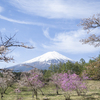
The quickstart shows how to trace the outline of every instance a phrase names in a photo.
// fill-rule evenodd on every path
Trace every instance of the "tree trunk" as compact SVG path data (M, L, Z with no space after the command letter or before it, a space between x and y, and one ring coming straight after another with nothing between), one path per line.
M58 90L58 86L56 84L56 91L57 95L59 95Z
M44 95L43 91L39 88L40 92L41 90L42 95Z
M67 96L65 95L64 94L65 100L71 100L70 97L70 95Z
M32 98L34 98L34 94L36 97L37 100L37 89L33 89L32 92ZM32 99L32 100L33 100L34 99Z
M33 100L34 96L34 90L32 90L32 100Z
M57 95L59 95L58 90L56 91Z
M1 93L1 100L3 100L3 93Z
M34 90L36 97L37 100L37 89L35 89L35 92Z
M4 91L4 95L5 93L8 88L8 86L7 86Z
M81 95L79 91L77 89L76 91L79 97Z

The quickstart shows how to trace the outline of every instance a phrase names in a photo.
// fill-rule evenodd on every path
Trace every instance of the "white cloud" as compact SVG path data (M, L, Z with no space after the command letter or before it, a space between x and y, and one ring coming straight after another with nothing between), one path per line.
M31 15L36 15L48 18L80 18L89 17L93 14L95 14L100 13L100 1L98 0L76 0L78 1L74 0L10 0L10 3L14 6L18 8L18 11L20 11L24 13L33 14Z
M49 31L48 33L49 29L48 27L47 29L43 29L43 33L45 36L46 37L50 39L52 39L49 35Z
M55 37L51 39L49 38L52 43L48 44L43 44L42 46L46 49L52 50L63 51L69 53L90 53L95 52L100 50L100 47L96 48L87 44L82 45L81 41L80 43L79 40L87 37L89 35L85 32L87 31L81 30L76 30L78 31L63 32L55 35ZM99 29L98 32L97 31L97 30L94 30L96 34L96 32L98 33L99 31L100 33L100 31Z
M53 27L55 26L47 24L35 22L30 22L17 20L5 17L5 16L0 15L0 19L2 19L10 22L22 24L33 25L42 26L46 26Z

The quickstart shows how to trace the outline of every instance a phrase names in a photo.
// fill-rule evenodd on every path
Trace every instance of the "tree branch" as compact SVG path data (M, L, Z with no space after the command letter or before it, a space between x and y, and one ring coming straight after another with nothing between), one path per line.
M28 46L23 43L24 42L19 42L14 39L14 38L16 34L14 34L14 35L9 37L7 36L4 37L4 39L1 35L0 37L1 41L0 46L0 60L3 61L8 62L14 60L13 57L8 57L6 56L9 52L11 50L10 47L23 47L28 49L32 49L35 47L31 46Z

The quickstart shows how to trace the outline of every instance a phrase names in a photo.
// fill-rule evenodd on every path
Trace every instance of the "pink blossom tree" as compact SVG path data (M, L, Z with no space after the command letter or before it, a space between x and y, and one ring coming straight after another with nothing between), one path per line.
M34 98L34 94L35 95L37 99L37 94L38 96L37 91L38 89L42 91L40 88L44 85L42 81L41 82L42 73L37 69L35 69L28 72L29 73L24 73L20 82L19 83L23 86L24 85L28 87L31 87L32 91L32 98Z
M56 90L57 96L59 94L58 90L60 89L61 81L62 74L56 73L55 74L51 76L51 83L55 85L56 86Z
M64 91L66 92L64 95L66 99L66 100L70 100L70 95L72 91L76 91L78 95L78 96L86 93L87 89L87 86L85 82L83 81L86 79L87 79L89 78L85 76L85 75L81 77L80 77L74 73L75 74L70 74L69 72L67 73L62 73L58 74L58 73L53 75L52 78L53 83L58 86Z
M82 77L82 78L77 75L75 73L73 74L72 74L68 73L70 74L64 73L62 77L61 86L61 88L65 91L70 91L75 90L76 91L78 95L82 95L80 94L85 92L86 89L87 91L87 87L83 80L88 78L86 77Z

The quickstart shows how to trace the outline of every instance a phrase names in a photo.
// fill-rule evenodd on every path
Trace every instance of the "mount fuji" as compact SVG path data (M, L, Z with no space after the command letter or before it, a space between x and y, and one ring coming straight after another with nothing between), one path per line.
M58 53L59 52L54 51L52 52L48 52L42 55L32 59L19 64L8 68L10 69L14 69L16 72L16 70L21 71L28 71L32 69L32 67L27 67L30 66L32 66L36 68L44 70L44 69L48 69L48 67L52 64L50 63L54 64L58 64L59 62L66 63L68 61L74 62L75 61L63 55ZM28 66L26 66L27 64Z

